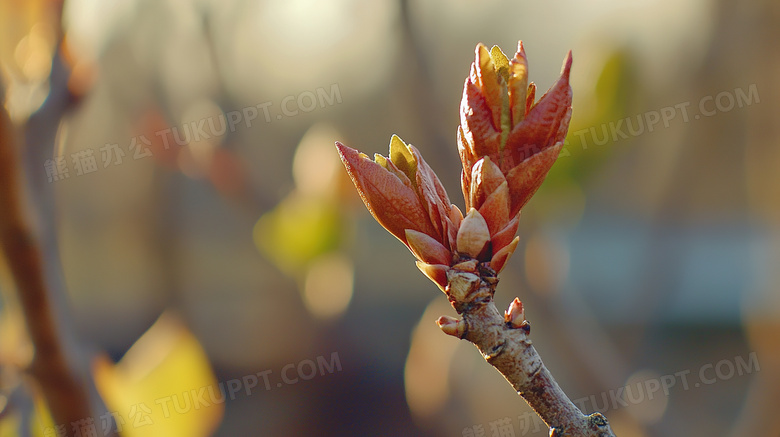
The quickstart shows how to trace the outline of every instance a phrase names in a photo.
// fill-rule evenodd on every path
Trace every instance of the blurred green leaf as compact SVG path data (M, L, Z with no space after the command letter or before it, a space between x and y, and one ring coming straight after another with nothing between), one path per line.
M631 141L631 137L614 141L611 137L605 145L596 145L593 140L594 134L600 139L604 137L603 129L607 129L607 135L611 135L608 124L630 116L629 111L637 106L639 82L636 61L628 48L621 48L611 53L602 68L592 93L583 93L580 101L575 93L574 110L564 150L548 175L548 181L543 185L550 189L560 183L567 184L566 178L582 183L601 167L604 161L610 157L618 146L622 146ZM589 109L577 111L577 107Z
M596 145L593 139L594 135L601 140L606 135L612 136L609 124L633 115L630 111L637 106L639 82L636 63L629 48L622 48L611 53L604 64L591 93L584 92L574 95L574 110L565 146L547 178L531 201L534 206L526 216L530 218L536 215L566 217L566 222L576 224L585 209L585 199L583 187L587 180L602 167L605 161L621 148L632 141L632 137L615 141L610 137L604 145ZM625 133L625 124L622 129Z
M295 275L305 269L310 262L316 258L337 249L343 236L342 219L337 203L328 199L292 193L273 210L261 216L254 228L254 240L258 249L281 269L291 275Z

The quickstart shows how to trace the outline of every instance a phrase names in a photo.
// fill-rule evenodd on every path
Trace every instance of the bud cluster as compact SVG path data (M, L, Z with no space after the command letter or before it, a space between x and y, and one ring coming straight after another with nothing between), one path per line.
M535 102L535 84L528 83L526 54L520 41L517 52L510 61L496 45L489 51L482 43L477 46L475 59L465 83L460 110L461 122L457 134L459 155L463 166L461 180L466 209L465 216L457 206L451 203L441 182L414 146L408 145L395 135L391 139L389 156L376 155L373 159L338 142L337 147L346 168L367 208L379 223L406 245L417 259L418 268L449 295L460 287L450 287L450 282L460 276L452 274L457 271L488 277L493 281L517 247L520 238L516 236L521 209L540 186L562 147L571 115L571 89L569 85L571 54L566 57L561 77L539 101ZM510 323L521 324L522 305L513 307ZM462 329L449 320L441 320L442 326L456 334Z

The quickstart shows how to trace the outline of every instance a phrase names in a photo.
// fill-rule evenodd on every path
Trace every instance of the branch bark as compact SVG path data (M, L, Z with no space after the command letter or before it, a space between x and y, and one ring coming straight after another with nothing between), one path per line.
M498 279L494 271L472 259L453 266L447 274L448 284L445 291L452 306L462 316L461 320L445 317L440 318L437 322L444 332L473 343L479 350L487 362L496 368L544 421L550 428L550 436L585 437L615 437L606 418L600 413L585 415L564 393L542 361L530 339L530 325L525 318L522 305L517 298L505 313L501 314L494 304L494 294Z

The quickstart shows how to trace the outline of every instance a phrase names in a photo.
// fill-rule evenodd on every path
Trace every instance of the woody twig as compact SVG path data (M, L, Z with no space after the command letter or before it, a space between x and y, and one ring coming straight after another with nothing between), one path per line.
M457 131L458 149L463 168L461 179L467 215L451 202L441 182L416 148L393 136L389 156L375 155L374 160L356 150L337 143L342 160L362 199L376 220L407 246L417 259L417 267L443 290L462 319L443 317L437 321L444 332L474 343L487 361L499 371L550 427L550 436L614 436L606 419L599 412L586 417L567 397L544 365L529 339L530 328L518 298L503 315L496 309L493 299L499 274L518 246L517 232L521 209L539 188L558 156L567 132L572 109L572 92L569 82L572 62L571 53L565 58L561 78L536 102L534 83L528 83L526 55L522 43L511 60L496 46L489 50L481 44L477 46L475 60L465 82L461 104L461 124Z

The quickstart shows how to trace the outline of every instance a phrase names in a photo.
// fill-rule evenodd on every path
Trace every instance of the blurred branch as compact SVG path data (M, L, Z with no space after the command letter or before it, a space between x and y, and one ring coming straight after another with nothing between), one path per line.
M89 358L79 346L71 318L67 311L68 301L60 262L55 195L53 184L48 183L44 163L53 156L56 136L63 117L80 101L81 95L73 92L69 86L71 71L63 56L64 33L61 26L63 1L53 0L50 5L48 25L52 27L56 42L51 58L51 67L48 79L49 92L42 106L22 123L22 146L17 146L14 128L3 108L0 141L0 199L3 209L0 213L0 246L9 263L9 269L19 295L20 304L35 351L34 358L29 370L39 386L56 424L68 427L74 422L97 417L105 411L89 375ZM23 194L28 193L32 201L25 200ZM116 436L115 430L111 429L107 435Z
M3 207L0 211L0 248L7 261L11 275L17 290L28 331L35 349L35 354L29 370L39 385L55 422L59 424L68 424L91 417L89 398L84 383L69 365L58 331L45 278L42 251L35 237L23 208L21 175L19 171L17 151L14 139L13 127L4 106L0 111L0 203Z

